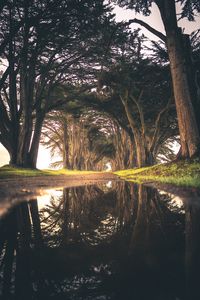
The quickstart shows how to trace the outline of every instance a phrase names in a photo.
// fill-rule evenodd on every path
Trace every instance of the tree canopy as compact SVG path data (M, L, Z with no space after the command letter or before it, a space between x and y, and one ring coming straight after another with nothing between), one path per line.
M102 56L102 49L100 45L104 39L105 29L109 23L112 28L112 16L108 5L104 5L103 1L67 1L60 0L56 2L50 1L16 1L13 3L7 0L2 10L0 51L2 55L2 61L6 67L0 82L1 92L0 104L1 106L1 119L0 124L1 130L0 141L7 149L11 157L11 163L23 166L35 166L42 124L46 113L56 105L53 95L57 84L75 82L79 84L83 81L83 77L92 76L91 71L86 74L85 70L91 68L95 63L97 55Z
M0 141L10 154L10 164L26 167L36 167L38 149L42 134L43 144L48 143L53 151L62 152L62 160L65 167L72 168L100 169L107 160L111 160L115 169L156 163L160 157L175 157L168 146L173 141L181 140L180 158L190 158L200 155L200 122L198 116L200 111L199 98L200 93L199 70L199 32L192 33L191 39L181 31L177 24L176 3L182 6L180 18L186 17L191 21L200 10L199 1L170 1L165 0L147 1L129 1L123 0L103 1L61 0L55 1L23 0L11 1L1 1L0 10L0 49L1 69L0 90ZM151 14L151 6L153 2L158 6L165 29L166 36L138 19L117 23L114 18L113 6L107 3L113 3L146 15ZM140 23L158 36L162 41L145 44L146 38L139 30L130 30L129 25L134 22ZM107 123L109 130L105 129Z

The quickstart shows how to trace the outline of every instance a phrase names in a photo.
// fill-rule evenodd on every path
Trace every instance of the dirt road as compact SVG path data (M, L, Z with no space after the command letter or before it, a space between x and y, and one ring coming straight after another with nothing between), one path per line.
M103 173L96 173L80 175L73 175L41 176L37 176L29 177L19 176L1 179L0 180L0 216L4 214L14 205L22 201L33 199L33 198L46 193L46 190L56 188L56 189L66 187L74 187L78 186L94 184L96 183L114 180L119 180L117 176L109 172Z

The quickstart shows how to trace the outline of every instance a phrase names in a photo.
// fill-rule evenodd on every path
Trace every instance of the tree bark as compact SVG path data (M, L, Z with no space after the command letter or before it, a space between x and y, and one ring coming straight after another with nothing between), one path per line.
M28 154L28 166L34 169L36 168L37 159L38 155L39 145L41 135L42 127L45 115L45 113L43 112L39 112L36 116L35 126L33 135L31 144L31 148Z
M182 45L183 45L181 32L178 30L175 32L169 32L167 40L168 52L170 60L170 65L173 85L178 121L179 128L180 134L180 138L182 150L182 158L191 158L199 154L200 146L200 142L199 133L192 104L192 100L191 98L189 84L187 76L187 72L185 64L184 57L182 53Z
M196 119L193 107L187 69L186 60L186 55L184 47L183 35L180 28L178 28L177 23L176 16L175 1L161 0L156 2L159 8L164 26L166 31L167 46L170 63L170 67L172 79L174 95L175 99L179 130L180 134L181 150L181 158L192 158L200 155L200 137Z
M69 154L69 148L68 131L67 120L65 119L63 119L63 168L70 169Z
M126 114L127 117L134 137L134 138L136 153L137 167L141 168L142 167L150 165L153 163L153 156L148 149L146 144L145 135L143 132L139 132L141 131L137 128L137 125L134 120L128 105L128 94L127 92L124 100L121 96L121 100L124 106ZM141 128L142 131L144 128Z

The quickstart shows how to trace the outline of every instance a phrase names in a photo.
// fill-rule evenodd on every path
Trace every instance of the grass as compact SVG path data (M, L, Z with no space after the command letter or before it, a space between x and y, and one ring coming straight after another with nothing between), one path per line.
M199 160L190 162L188 161L180 161L176 163L172 163L162 164L154 166L137 169L133 169L118 171L113 173L119 176L123 179L129 181L140 183L149 182L158 182L171 184L179 186L184 186L200 188L200 164ZM67 169L53 170L38 170L19 168L15 168L7 165L0 168L0 179L12 177L16 177L24 176L28 177L41 176L78 175L100 173L102 172L90 171L66 170Z
M180 161L176 163L172 163L162 164L154 166L137 169L133 169L120 171L114 173L126 180L140 183L147 182L158 182L171 184L179 186L183 186L200 188L200 164L199 160L195 160L191 162L187 161Z
M89 171L69 170L64 169L56 170L40 170L36 169L18 168L12 167L8 165L7 165L0 168L0 179L11 177L19 177L24 176L28 177L41 176L50 176L69 175L80 175L97 173L99 172L93 171Z

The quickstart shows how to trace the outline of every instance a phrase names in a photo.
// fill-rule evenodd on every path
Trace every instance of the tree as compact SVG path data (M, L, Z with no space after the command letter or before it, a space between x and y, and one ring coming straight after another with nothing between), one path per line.
M125 115L125 120L122 121L123 124L128 124L133 136L138 168L139 167L155 163L158 154L162 146L167 139L175 135L176 127L176 118L174 113L173 96L171 92L171 85L168 65L158 61L162 59L157 56L155 61L151 56L145 57L144 52L144 44L145 38L137 32L129 33L129 37L124 45L119 48L115 63L111 65L109 69L101 73L101 92L107 99L112 98L115 107L114 111L116 111L119 101L122 105L119 111L118 115Z
M65 112L55 112L49 115L47 119L45 120L42 133L42 139L41 141L43 145L50 149L52 157L62 158L51 165L55 166L61 166L68 169L91 170L105 169L104 158L112 160L115 155L115 148L113 143L110 129L113 122L102 113L98 113L93 110L85 110L79 117L77 117Z
M54 95L57 88L58 83L69 81L82 81L84 70L88 66L92 66L94 59L101 50L99 45L102 40L106 28L111 22L112 16L110 15L108 6L104 5L103 0L97 3L93 0L83 1L74 1L60 0L55 3L51 1L33 1L19 0L14 2L6 1L2 8L1 29L1 40L0 53L2 53L2 59L7 65L0 82L1 93L0 102L0 141L8 151L10 155L10 163L19 166L35 168L42 125L47 112L59 105L59 99L55 99Z
M200 155L200 135L194 110L192 103L192 95L189 79L189 71L187 67L189 42L188 36L182 34L181 30L177 24L176 8L175 6L176 2L180 2L182 5L182 17L188 17L189 20L193 20L195 12L200 12L200 4L198 0L190 1L177 1L159 0L139 1L115 0L120 5L135 10L136 12L140 12L146 15L150 15L150 7L153 1L158 6L165 29L166 33L166 41L170 63L170 67L173 85L174 94L178 119L180 137L181 147L181 158L191 158ZM156 34L155 30L145 25L149 29Z
M173 99L170 94L170 87L169 82L167 79L167 69L147 61L140 61L139 65L133 64L120 64L109 73L105 74L105 79L104 84L108 86L115 91L115 97L119 97L124 107L125 113L134 138L137 163L138 167L154 164L161 147L168 138L176 135L176 122L173 122L174 118Z
M108 116L113 120L108 122L110 128L108 134L112 139L116 153L112 160L112 164L114 168L122 168L133 167L137 159L137 166L142 166L155 163L157 159L158 155L166 153L168 158L174 156L166 145L166 141L173 138L177 135L177 130L176 119L173 102L173 97L171 94L170 77L168 65L162 63L162 58L157 57L148 59L143 57L143 43L144 37L140 36L138 31L133 33L127 32L122 42L116 45L114 41L108 54L102 61L102 69L96 75L98 79L98 91L84 91L84 86L79 88L76 86L62 85L58 90L59 97L63 103L62 109L69 114L70 110L79 119L79 123L81 123L85 114L86 125L90 133L92 133L89 144L85 144L86 138L81 138L80 131L84 132L84 128L77 124L74 128L79 140L83 139L84 151L75 140L73 141L75 151L76 163L63 163L70 168L83 168L83 161L90 161L91 165L85 165L87 169L93 168L96 163L106 156L105 149L109 149L107 141L103 142L102 137L99 133L99 121L103 115ZM59 135L63 136L64 132L68 130L66 147L61 147L62 143L62 138L54 143L51 148L53 152L60 147L60 153L70 153L69 148L73 138L70 128L69 122L66 118L59 130ZM65 91L69 93L69 88L71 92L71 102L66 102ZM103 127L100 127L105 131L106 118L103 118ZM56 119L55 119L55 126L47 126L55 132ZM96 158L90 156L92 152L96 154ZM96 124L91 129L88 124ZM126 147L121 144L127 140ZM50 132L44 134L50 137ZM88 108L84 110L87 105Z

